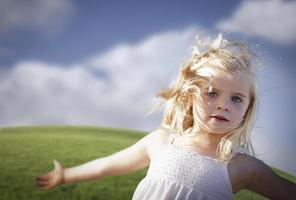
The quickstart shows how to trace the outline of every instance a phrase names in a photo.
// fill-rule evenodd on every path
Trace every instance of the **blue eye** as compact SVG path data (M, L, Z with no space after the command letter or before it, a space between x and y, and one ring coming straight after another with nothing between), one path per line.
M242 99L241 98L237 96L234 96L230 99L232 99L232 101L236 102L234 103L238 103L242 102Z
M208 91L207 96L213 97L216 97L218 94L216 92L212 91L213 92L209 92Z

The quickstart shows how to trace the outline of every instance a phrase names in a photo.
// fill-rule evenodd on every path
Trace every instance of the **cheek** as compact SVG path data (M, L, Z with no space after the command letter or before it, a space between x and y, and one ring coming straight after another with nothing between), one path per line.
M213 111L214 107L215 109L215 104L211 102L207 102L203 104L202 103L202 107L205 112L209 112Z
M247 112L248 106L249 105L245 105L241 107L238 112L238 117L243 118L244 117L246 112Z
M202 100L196 102L197 104L196 103L198 110L203 111L207 110L209 107L210 106L210 102L204 100L204 99L200 99Z

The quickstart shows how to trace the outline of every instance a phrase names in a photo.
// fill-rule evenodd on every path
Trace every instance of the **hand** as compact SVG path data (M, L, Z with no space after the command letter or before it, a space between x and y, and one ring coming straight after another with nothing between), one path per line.
M50 172L37 177L36 180L38 188L39 187L42 189L51 189L55 187L64 183L65 183L64 176L64 167L57 161L55 160L53 161L54 165L54 170L50 171Z

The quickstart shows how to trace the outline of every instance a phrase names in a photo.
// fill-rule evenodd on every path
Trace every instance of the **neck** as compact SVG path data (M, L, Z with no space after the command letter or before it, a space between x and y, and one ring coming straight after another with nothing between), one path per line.
M217 134L202 132L197 132L199 133L194 136L194 141L201 147L205 149L211 149L213 150L217 148L221 140L225 135L226 134Z

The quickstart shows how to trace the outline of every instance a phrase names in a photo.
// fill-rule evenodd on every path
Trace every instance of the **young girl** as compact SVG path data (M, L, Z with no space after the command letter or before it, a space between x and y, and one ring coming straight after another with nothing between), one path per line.
M172 87L164 90L155 96L165 98L167 105L163 118L161 127L147 135L133 145L108 157L100 158L72 168L64 168L58 161L54 161L54 170L36 178L38 186L44 189L50 189L62 184L103 178L103 177L123 174L143 168L149 165L149 169L145 178L139 183L133 196L133 200L210 199L231 199L235 193L243 189L247 189L272 199L296 199L296 184L282 178L275 173L263 162L255 158L250 139L252 128L254 122L257 99L257 93L254 70L253 55L245 44L238 42L225 40L220 33L215 40L197 44L191 57L183 67L177 80Z

